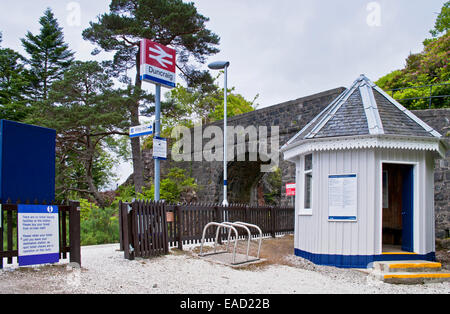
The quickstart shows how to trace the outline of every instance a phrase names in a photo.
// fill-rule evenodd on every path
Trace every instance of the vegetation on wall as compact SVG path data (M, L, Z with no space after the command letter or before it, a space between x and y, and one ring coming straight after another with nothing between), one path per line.
M444 97L450 94L450 71L449 67L450 51L450 0L444 4L444 5L436 21L435 28L429 32L433 37L424 41L424 50L420 53L410 55L406 60L406 65L404 69L394 71L379 79L376 84L385 90L402 89L388 92L396 99L407 99L400 102L409 109L450 108L450 97ZM431 95L436 97L431 100L431 107L429 97ZM422 88L412 88L423 86Z

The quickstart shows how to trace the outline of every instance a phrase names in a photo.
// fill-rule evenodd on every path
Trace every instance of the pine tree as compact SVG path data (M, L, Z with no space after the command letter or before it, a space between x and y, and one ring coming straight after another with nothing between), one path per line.
M26 71L24 67L25 59L20 54L9 48L0 48L0 119L4 119L16 121L23 121L26 117L28 113L28 109L24 95L28 83L26 79ZM0 44L2 40L2 34L0 31Z
M127 113L122 103L122 90L114 89L114 84L107 72L105 66L93 61L84 62L75 61L65 73L62 79L54 82L49 92L47 101L43 101L34 111L29 121L31 123L53 128L57 130L57 163L56 168L57 198L67 198L72 190L84 196L93 197L100 206L104 207L105 201L98 189L106 184L112 174L110 170L112 165L104 163L109 160L107 150L108 145L115 145L114 135L128 135L120 131L130 125L122 118Z
M152 40L164 45L169 45L176 49L178 57L177 66L189 85L201 84L204 80L210 78L209 73L204 71L199 71L189 63L192 58L201 63L205 63L205 56L212 55L218 52L219 37L206 28L205 24L209 19L198 13L194 3L185 3L181 0L112 0L110 6L110 13L106 13L100 16L97 23L91 22L90 27L83 32L84 38L98 45L106 51L115 51L114 63L116 67L123 71L134 67L137 71L133 98L137 101L130 101L128 107L130 114L130 121L132 126L139 125L140 106L142 102L138 95L142 94L140 75L139 41L144 38ZM144 184L143 175L143 165L139 137L131 140L134 174L134 181L136 192L141 193Z
M41 26L39 35L34 35L28 31L24 39L21 40L23 47L30 57L27 61L29 66L29 79L32 84L30 92L31 96L30 98L34 100L46 100L52 83L57 79L61 79L64 71L70 66L74 59L74 53L70 50L68 46L64 41L63 32L50 8L48 7L39 21Z

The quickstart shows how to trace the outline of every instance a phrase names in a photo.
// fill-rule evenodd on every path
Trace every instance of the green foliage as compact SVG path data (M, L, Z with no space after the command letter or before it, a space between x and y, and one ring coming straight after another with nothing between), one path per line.
M280 188L282 184L282 176L281 169L277 167L276 171L266 174L266 181L270 192L264 194L264 199L267 205L275 205L279 204L279 201L281 197L281 190Z
M435 23L435 28L429 32L433 35L433 37L437 37L442 34L447 32L450 28L450 1L447 1L444 5Z
M118 210L115 207L102 209L92 204L84 202L84 207L82 207L81 232L81 245L95 245L113 243L119 242L119 223L117 215Z
M169 170L169 173L160 181L160 198L165 201L175 203L187 201L190 195L195 194L198 190L198 186L195 182L195 179L188 176L185 170L176 167ZM117 191L117 196L112 206L118 205L119 201L127 202L131 202L132 199L154 200L154 185L149 188L144 188L142 193L135 193L134 186L120 186Z
M114 64L122 70L134 67L139 71L139 66L136 62L136 56L139 46L139 38L151 39L165 45L172 45L178 52L177 65L188 80L192 83L196 83L196 79L202 81L205 72L198 71L187 63L192 58L201 63L205 63L205 56L216 54L219 50L215 47L219 44L219 37L206 28L206 23L209 19L198 13L194 3L186 3L181 0L138 0L134 1L112 0L110 4L110 12L101 15L96 23L90 23L90 27L83 32L84 38L98 45L106 51L115 51Z
M197 192L199 186L195 183L195 179L190 177L186 175L186 171L182 169L178 168L172 168L169 172L166 178L162 179L160 183L160 198L165 201L173 203L190 201L191 196ZM153 185L148 196L153 198L154 192L154 187Z
M22 42L24 48L30 57L28 61L30 68L27 79L32 83L30 94L33 100L43 100L47 99L48 93L53 82L61 78L65 69L69 67L73 61L74 53L69 50L68 46L64 41L62 30L54 16L54 15L49 7L39 21L41 26L39 35L34 35L30 32L28 32Z
M117 75L121 81L129 85L130 92L124 101L129 113L128 117L131 125L139 125L140 109L151 115L155 111L150 101L153 95L146 94L141 88L139 51L141 38L150 39L167 46L169 45L176 49L178 58L176 64L182 75L189 85L198 85L211 78L208 71L199 71L192 65L192 61L204 63L207 55L212 55L218 52L219 37L206 28L206 23L209 19L198 13L193 2L186 3L181 0L111 0L109 12L99 16L97 22L91 22L89 28L83 31L83 38L97 45L103 50L116 52L111 63ZM144 168L140 151L140 140L136 138L131 140L136 191L141 191L144 184L142 174ZM127 70L132 68L136 70L135 86L131 87L131 80L126 76ZM101 50L96 49L93 53L97 53Z
M90 193L102 207L106 204L98 190L108 184L113 177L112 169L115 162L106 148L116 145L115 135L127 135L121 131L129 125L126 118L126 110L122 105L122 90L114 89L114 85L103 66L94 61L84 62L76 61L64 73L63 78L54 82L48 96L48 100L34 105L32 118L31 116L28 122L56 129L58 134L57 141L57 191L60 198L65 199L74 191L83 197Z
M404 69L394 71L379 79L376 84L385 90L403 88L393 93L389 92L395 99L409 99L400 102L409 109L429 109L429 99L411 99L409 98L417 98L433 96L439 96L450 95L450 85L438 85L450 83L450 71L449 67L450 43L449 21L450 11L450 0L444 6L441 13L437 19L435 29L432 33L435 37L442 33L442 37L426 40L424 43L425 46L423 52L416 54L411 54L406 60L406 65ZM433 98L431 108L446 108L450 107L450 97ZM433 87L413 88L426 85L437 85Z

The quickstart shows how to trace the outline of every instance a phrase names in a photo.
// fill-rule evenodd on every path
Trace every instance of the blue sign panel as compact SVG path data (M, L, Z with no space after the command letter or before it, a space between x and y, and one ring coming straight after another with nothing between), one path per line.
M0 120L0 202L5 203L10 199L12 203L28 201L32 203L36 201L39 203L54 201L55 195L55 154L56 134L55 130L15 122L6 120Z
M25 266L42 264L55 263L59 262L59 221L58 206L52 205L18 205L18 223L17 227L18 233L18 258L19 266Z

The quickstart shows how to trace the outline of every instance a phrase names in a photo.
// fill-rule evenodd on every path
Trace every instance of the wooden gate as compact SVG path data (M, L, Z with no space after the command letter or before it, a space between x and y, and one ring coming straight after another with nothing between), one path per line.
M160 202L144 201L135 201L132 203L120 203L120 213L119 217L120 221L120 226L121 250L123 250L126 258L131 260L137 257L148 257L168 254L169 248L168 242L166 210L164 204Z

